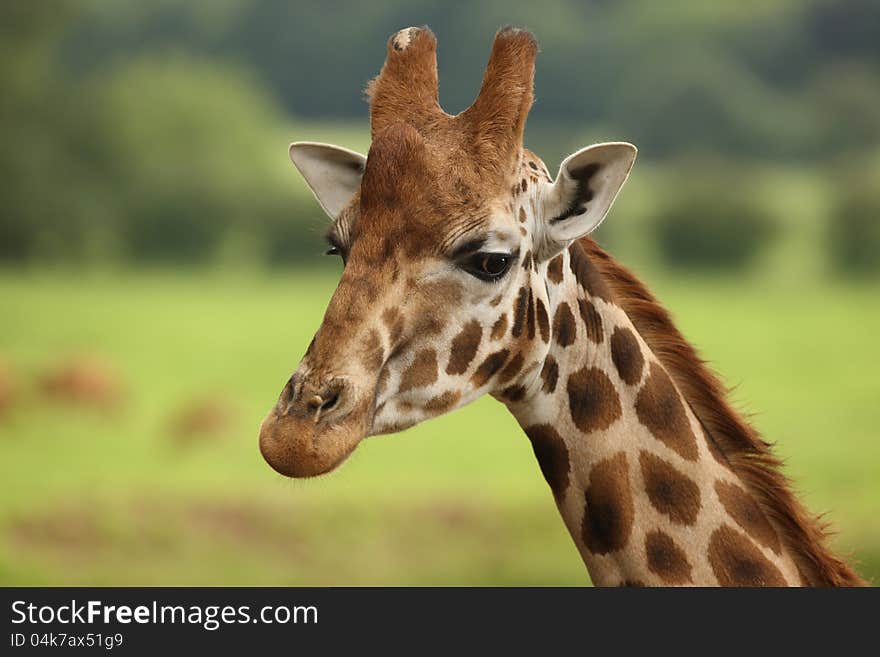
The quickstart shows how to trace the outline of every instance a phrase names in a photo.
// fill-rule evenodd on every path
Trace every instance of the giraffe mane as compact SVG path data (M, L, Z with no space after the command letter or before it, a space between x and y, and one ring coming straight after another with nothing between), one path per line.
M586 259L596 268L610 289L615 301L629 317L645 341L673 378L710 440L719 448L733 471L749 489L780 531L803 577L813 586L863 586L867 584L850 566L832 552L826 545L830 532L828 524L810 513L796 497L790 481L781 470L782 462L771 450L771 445L729 404L727 389L676 327L669 314L642 282L589 238L584 237L571 246L571 257Z

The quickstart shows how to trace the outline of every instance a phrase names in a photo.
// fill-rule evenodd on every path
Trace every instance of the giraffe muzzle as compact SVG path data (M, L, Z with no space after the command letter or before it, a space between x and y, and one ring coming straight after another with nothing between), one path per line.
M330 471L342 463L353 451L366 434L365 412L366 404L358 404L354 386L345 378L334 378L322 383L316 383L294 374L285 386L275 407L268 413L261 426L259 436L260 451L267 463L279 473L289 477L303 477L316 476Z

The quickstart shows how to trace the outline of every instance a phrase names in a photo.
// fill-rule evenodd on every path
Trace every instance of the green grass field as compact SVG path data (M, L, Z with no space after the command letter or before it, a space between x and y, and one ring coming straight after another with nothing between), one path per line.
M288 481L273 473L258 455L257 429L316 329L336 280L329 274L238 275L213 273L82 275L0 274L0 360L10 367L17 390L14 405L0 419L0 584L409 585L582 585L589 582L522 433L503 407L490 398L396 436L369 438L340 471L316 480ZM812 509L826 511L839 532L834 544L856 557L865 576L880 577L880 404L879 288L818 285L773 286L735 281L696 282L694 273L665 278L654 286L690 338L737 389L735 397L787 460L788 469ZM120 374L126 389L123 405L112 411L52 403L39 393L34 381L54 364L80 352L101 358ZM197 398L213 399L229 412L227 431L187 445L173 439L169 425L175 410Z

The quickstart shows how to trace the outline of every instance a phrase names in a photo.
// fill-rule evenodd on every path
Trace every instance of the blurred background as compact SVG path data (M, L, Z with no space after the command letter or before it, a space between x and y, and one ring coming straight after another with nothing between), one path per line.
M856 560L864 576L880 577L880 306L880 4L873 0L773 0L657 3L652 0L515 2L216 0L129 2L7 0L0 5L0 567L0 584L230 585L461 584L584 584L589 582L524 437L502 406L490 398L399 435L367 440L340 471L315 481L287 481L270 471L257 450L257 428L306 348L339 276L339 260L321 257L325 219L286 157L290 140L326 141L367 152L369 123L361 89L382 65L387 37L404 26L427 24L438 34L442 105L451 113L465 109L477 92L495 29L509 23L531 27L542 45L526 142L555 171L564 154L597 140L629 140L640 146L640 161L598 240L648 281L778 451L810 507L835 524L835 546Z

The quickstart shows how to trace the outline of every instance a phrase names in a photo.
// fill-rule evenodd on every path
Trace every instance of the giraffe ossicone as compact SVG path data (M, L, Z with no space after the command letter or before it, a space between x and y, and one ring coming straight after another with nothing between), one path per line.
M620 141L590 146L563 160L555 179L536 155L523 147L523 130L532 99L536 39L526 30L506 28L496 35L479 95L469 109L453 117L439 107L435 39L428 28L407 28L390 37L383 71L368 85L372 142L366 157L335 145L293 142L289 155L332 222L327 235L331 250L343 258L344 270L316 335L260 429L260 452L275 470L293 478L320 475L340 465L367 435L392 433L467 404L487 392L508 406L527 434L562 516L596 585L782 585L859 583L858 576L824 547L822 530L792 496L775 460L754 431L729 408L718 384L643 285L586 236L602 223L634 165L636 148Z

